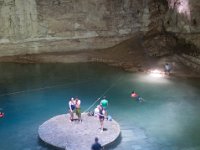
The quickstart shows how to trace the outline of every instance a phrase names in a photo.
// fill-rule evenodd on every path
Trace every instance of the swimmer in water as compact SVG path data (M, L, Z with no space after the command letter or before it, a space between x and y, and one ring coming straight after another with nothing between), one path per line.
M4 117L4 113L2 112L0 112L0 118L3 118Z
M131 97L134 98L136 98L136 101L139 102L144 102L144 99L140 96L134 91L131 92Z

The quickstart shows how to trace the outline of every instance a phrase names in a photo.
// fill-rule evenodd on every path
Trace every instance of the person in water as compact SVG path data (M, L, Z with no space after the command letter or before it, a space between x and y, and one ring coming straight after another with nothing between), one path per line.
M82 121L81 116L81 101L80 98L79 100L77 96L75 99L76 115L78 116L78 120L81 122Z
M92 143L91 150L103 150L103 148L99 142L98 143L98 138L96 136L95 141L95 143L93 145Z
M71 98L69 102L69 109L70 117L70 121L73 121L74 119L74 113L76 106L75 107L75 102L74 98Z
M4 113L2 112L0 112L0 118L3 118L4 117Z
M142 97L138 95L135 91L132 91L131 93L131 97L134 98L136 98L136 101L139 102L143 102L144 101Z

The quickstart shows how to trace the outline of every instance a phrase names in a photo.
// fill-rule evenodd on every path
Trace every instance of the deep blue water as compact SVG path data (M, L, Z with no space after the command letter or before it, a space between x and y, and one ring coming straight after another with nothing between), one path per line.
M68 109L68 102L69 98L77 96L82 100L82 110L86 110L99 96L106 95L109 101L109 114L120 124L122 133L120 142L111 148L115 150L200 150L200 98L200 79L170 78L153 78L146 74L138 73L127 73L119 69L100 64L22 64L2 63L0 66L0 108L5 112L5 117L0 119L0 150L48 150L50 148L41 143L37 135L38 128L43 122L56 115L66 113ZM129 97L132 90L134 90L145 99L145 103L138 103Z

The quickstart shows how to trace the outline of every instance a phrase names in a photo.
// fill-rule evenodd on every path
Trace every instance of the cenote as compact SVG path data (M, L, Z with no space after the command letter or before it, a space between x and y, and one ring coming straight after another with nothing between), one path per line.
M175 78L155 78L143 73L129 73L114 67L110 67L102 64L90 64L86 63L68 64L22 64L2 63L0 66L0 108L5 112L5 117L0 119L0 149L5 150L48 150L52 148L45 145L38 139L38 127L45 121L54 116L66 113L68 109L68 99L77 95L82 101L82 110L87 109L99 96L106 95L109 101L109 114L121 125L121 138L118 143L107 149L122 150L189 150L200 150L200 116L200 99L200 79L190 79L174 77ZM145 103L138 103L129 97L132 90L134 90L145 99Z

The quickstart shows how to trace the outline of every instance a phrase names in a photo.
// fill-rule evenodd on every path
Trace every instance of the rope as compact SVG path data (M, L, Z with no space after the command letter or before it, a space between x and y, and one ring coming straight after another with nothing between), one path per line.
M93 101L93 104L88 107L83 113L85 113L89 111L100 99L99 97L94 103Z
M80 84L89 82L91 80L84 80L86 81L74 82L76 83L73 82L65 84L60 84L44 87L38 88L27 90L13 92L2 94L1 93L0 97L11 95L14 95L27 92L39 91L43 90L48 89L59 87L70 85L76 84Z
M98 99L94 102L85 110L82 112L85 113L87 112L99 101L109 90L115 86L116 86L117 83L118 83L121 78L120 76L117 81L118 82L113 83L107 90L103 93L102 94L99 98L96 98Z

